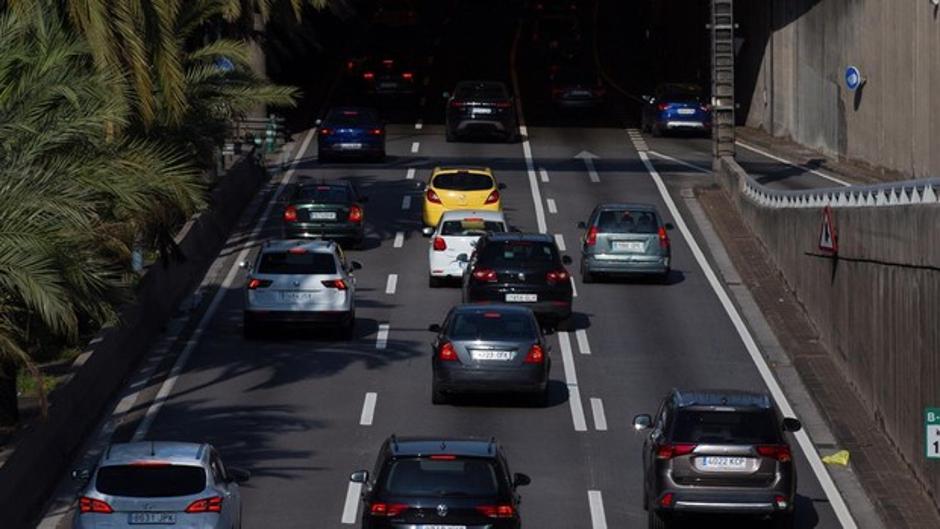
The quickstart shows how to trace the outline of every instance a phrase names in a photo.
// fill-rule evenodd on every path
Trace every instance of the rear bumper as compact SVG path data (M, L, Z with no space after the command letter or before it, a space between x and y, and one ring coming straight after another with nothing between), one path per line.
M535 366L515 366L510 368L496 369L487 369L460 367L442 367L441 363L436 362L434 368L434 381L439 389L448 392L474 393L501 392L538 393L545 391L549 378L550 364Z
M519 291L519 293L537 293L540 301L527 303L509 303L513 305L523 306L532 310L539 319L558 321L566 319L572 314L572 293L569 287L560 293L546 290L540 291ZM484 288L469 286L466 291L465 300L472 303L486 302L491 303L506 303L506 293L515 291L496 287Z
M618 256L599 255L587 255L583 261L583 268L590 273L625 274L662 274L670 271L671 261L670 256L632 256L628 259Z
M575 99L555 98L554 103L559 109L566 110L592 110L601 107L603 100L595 98L589 99Z
M245 322L250 324L263 323L306 324L334 324L347 322L353 315L353 310L331 311L309 311L247 310L243 313Z
M666 130L697 130L699 131L710 130L711 126L710 122L697 120L688 120L670 119L668 120L660 121L657 125Z
M707 491L665 490L654 500L658 504L657 509L661 512L692 513L769 515L776 513L792 512L793 508L792 497L772 490L764 489L754 491L736 489L727 491ZM672 502L669 507L662 507L660 501L666 494L672 494ZM777 502L777 495L785 499L781 502Z
M283 231L285 238L315 238L338 239L362 239L364 234L364 229L362 224L353 224L321 225L297 223L298 224L286 224Z
M361 156L380 155L385 153L385 145L384 141L356 140L351 139L347 141L332 140L318 142L318 149L321 154L327 154L331 156L356 157ZM358 143L362 145L358 148L345 148L340 145L345 143Z
M447 120L447 126L453 131L460 134L487 134L508 134L515 130L516 126L516 121L511 118L501 118L487 119L458 117Z

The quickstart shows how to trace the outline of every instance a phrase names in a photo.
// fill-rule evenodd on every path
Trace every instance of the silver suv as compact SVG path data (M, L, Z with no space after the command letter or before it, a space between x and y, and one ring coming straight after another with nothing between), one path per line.
M296 324L338 324L344 336L351 339L355 322L355 295L356 281L353 271L361 268L361 264L355 261L347 262L342 250L336 242L319 240L277 240L264 243L253 264L241 263L248 271L245 293L244 333L247 338L254 338L268 325L277 323Z
M98 527L121 528L133 528L151 524L165 526L216 529L241 528L241 501L239 485L250 477L248 471L225 467L216 449L207 444L172 442L145 441L129 443L114 444L107 448L95 469L75 470L73 477L88 482L78 500L78 511L73 520L73 529L89 529Z

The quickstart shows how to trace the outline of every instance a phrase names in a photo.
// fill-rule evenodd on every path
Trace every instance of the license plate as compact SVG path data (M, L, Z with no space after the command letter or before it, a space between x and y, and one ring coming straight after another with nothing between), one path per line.
M294 302L308 301L314 299L314 293L310 292L281 292L281 298L283 301Z
M695 114L695 109L685 108L681 108L677 111L679 115L691 115Z
M379 84L380 88L394 88L398 85L397 84L396 82L383 82Z
M475 350L470 352L473 360L486 360L507 361L512 359L513 355L513 351L504 351L482 350Z
M345 150L354 150L361 149L362 147L362 143L339 143L339 148Z
M490 108L473 108L471 112L474 115L487 115L492 114L492 109Z
M641 252L645 250L645 245L643 242L633 241L614 241L612 244L612 249L618 251Z
M538 294L528 294L507 293L505 296L505 302L538 302Z
M747 458L743 457L715 456L711 456L707 457L699 458L700 466L701 468L711 470L744 470L747 466Z
M157 524L170 525L176 523L176 513L156 512L135 512L130 514L129 521L130 524Z
M313 212L309 212L309 219L314 220L336 220L337 216L335 212L315 212L311 211Z

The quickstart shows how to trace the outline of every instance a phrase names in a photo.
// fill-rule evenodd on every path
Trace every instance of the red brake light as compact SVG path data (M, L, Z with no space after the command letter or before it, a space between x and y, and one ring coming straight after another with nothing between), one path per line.
M439 360L444 361L458 361L458 356L456 350L450 342L444 342L441 346L438 352L438 356Z
M497 275L495 270L483 268L473 270L472 276L475 280L483 282L497 282Z
M788 462L792 460L792 457L790 449L787 445L759 445L757 448L757 453L764 457L768 457L776 459L781 462Z
M485 204L493 204L499 201L500 199L500 194L498 190L493 190L488 196L485 201Z
M671 444L667 443L659 446L656 455L657 459L669 459L680 456L689 454L693 452L697 445L688 443Z
M446 240L441 237L435 237L433 240L433 251L444 251L447 249Z
M524 364L541 364L544 360L544 351L541 346L537 344L533 344L527 354L524 360Z
M271 285L272 281L268 280L264 280L255 278L253 278L248 281L247 287L250 291L259 288L265 288Z
M408 509L408 505L399 503L393 503L389 504L380 502L373 502L370 507L370 514L373 516L390 517L394 517L399 515L407 509Z
M305 247L301 246L296 246L287 250L288 253L292 255L304 255L307 253L307 249Z
M664 250L670 248L670 241L665 227L660 227L658 231L658 235L660 246Z
M347 290L348 286L343 279L336 279L334 280L326 280L322 281L323 285L328 288L334 288L338 290L343 291Z
M318 134L321 136L328 136L332 134L332 130L328 128L324 127L322 127L318 129Z
M450 104L451 108L460 108L467 105L467 103L463 101L457 100L452 100Z
M438 454L434 455L431 455L430 458L432 460L455 460L458 458L454 455L446 454Z
M667 110L668 106L669 108L669 103L663 102L662 102L657 105L658 110L663 111Z
M492 518L512 518L515 514L515 510L513 506L508 504L503 504L501 505L485 505L477 506L476 510L485 516Z
M283 220L286 222L295 222L298 220L298 216L296 207L292 205L286 207L283 214Z
M426 197L427 201L432 203L441 204L442 202L440 198L437 194L433 189L428 189L426 193Z
M363 79L368 80L373 80L375 76L373 72L364 72L363 75Z
M351 205L348 215L348 221L352 222L357 223L361 222L363 218L363 211L361 207L357 205Z
M185 510L186 513L192 513L221 512L222 508L223 498L220 496L215 496L211 497L193 501Z
M80 513L91 513L108 514L113 513L113 510L109 504L101 500L91 498L83 496L79 498L79 509Z
M347 70L352 71L355 67L355 62L350 60L350 61L347 62L346 67L347 65Z
M661 497L659 502L662 507L668 507L672 506L674 498L673 493L666 493Z
M378 128L374 128L369 130L369 134L375 136L380 136L384 133L382 129Z
M408 80L412 80L413 78L413 73L411 72L404 72L401 74L403 79Z
M546 279L549 284L554 284L564 282L569 280L569 273L564 269L559 270L547 272Z
M598 228L596 226L592 226L587 232L585 241L588 246L592 246L596 244L598 232Z

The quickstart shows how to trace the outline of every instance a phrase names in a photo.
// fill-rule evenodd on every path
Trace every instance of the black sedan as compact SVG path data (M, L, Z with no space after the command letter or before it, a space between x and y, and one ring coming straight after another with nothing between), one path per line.
M364 237L364 222L365 214L363 204L368 199L360 195L350 182L341 181L328 183L301 182L288 191L289 195L288 203L282 212L284 238L322 238L348 241L355 245L360 244Z
M462 305L452 309L442 325L432 324L429 329L438 334L432 345L432 403L443 404L451 393L511 392L527 394L538 406L547 402L550 362L548 347L544 342L542 332L532 311L524 307L495 304L491 305Z
M513 304L528 307L544 322L550 326L567 326L572 313L573 289L570 276L564 265L572 263L568 256L562 257L553 238L547 234L493 233L481 237L472 257L461 255L457 259L469 260L463 279L463 302L492 302Z
M517 138L518 124L513 97L504 83L493 81L461 81L457 85L453 93L444 93L447 99L446 122L446 141L451 142L467 136L498 136L510 143Z

